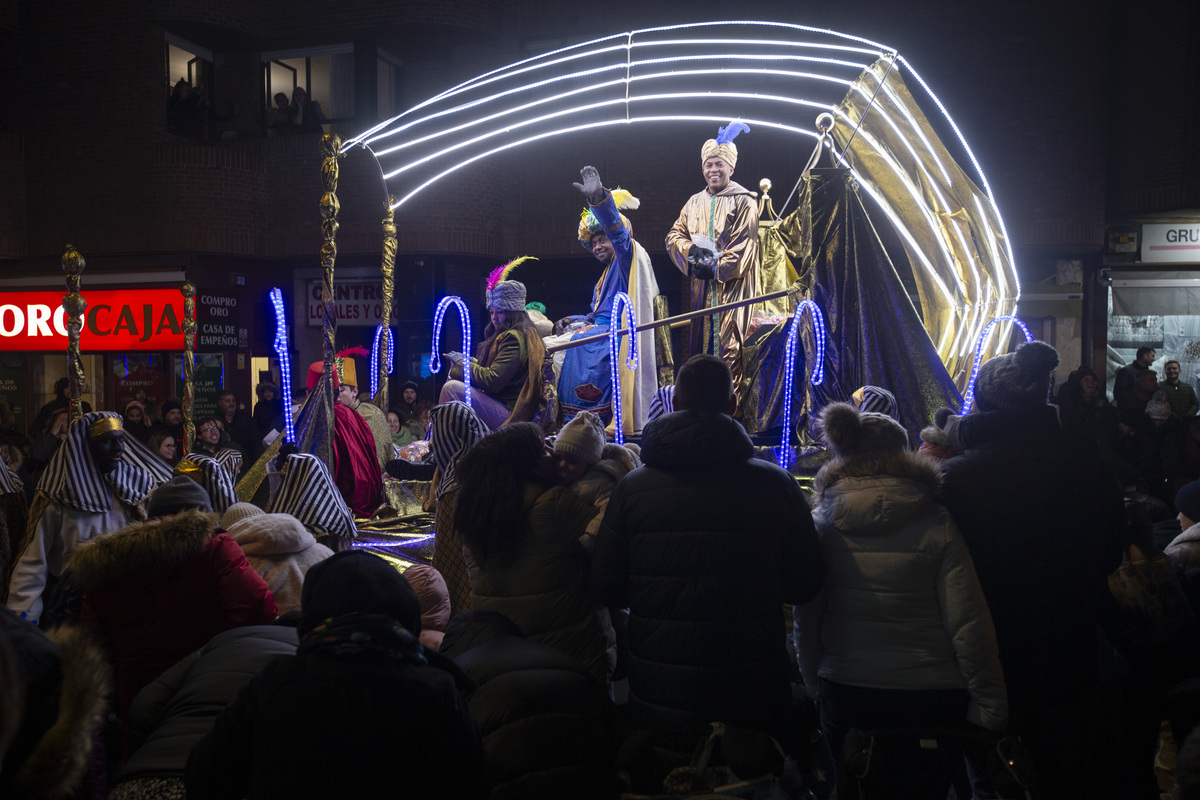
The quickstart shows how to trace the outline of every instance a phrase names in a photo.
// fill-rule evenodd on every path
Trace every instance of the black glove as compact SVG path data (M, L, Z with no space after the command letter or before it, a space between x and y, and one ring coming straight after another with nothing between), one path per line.
M590 205L594 206L598 205L604 200L605 192L597 170L591 166L585 166L580 171L582 183L572 183L575 188L584 194Z
M705 280L711 280L715 274L716 259L714 251L694 245L690 248L687 259L689 267L688 273L690 277Z

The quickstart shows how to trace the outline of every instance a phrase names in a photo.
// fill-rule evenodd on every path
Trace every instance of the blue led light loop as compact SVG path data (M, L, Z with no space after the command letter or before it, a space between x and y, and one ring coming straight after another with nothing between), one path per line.
M390 327L385 327L382 323L377 325L371 352L370 370L371 374L371 395L373 399L378 393L378 383L379 361L381 357L380 343L386 330L386 373L391 376L394 366L394 339Z
M610 366L610 373L613 395L613 409L615 424L615 440L617 444L623 444L622 406L621 389L619 378L619 352L622 311L625 312L628 328L629 347L627 361L628 369L637 371L639 357L637 347L636 322L631 301L626 292L616 292L611 308L609 332Z
M465 402L468 407L472 407L471 398L471 373L468 353L471 339L469 312L465 302L459 296L446 296L440 300L435 312L432 348L429 364L430 372L434 374L438 373L441 368L439 343L443 319L448 307L452 305L458 309L463 333L462 353L463 357L463 382L465 386Z
M778 463L785 468L789 468L794 460L794 454L788 443L792 425L791 418L794 383L794 367L798 346L800 325L806 309L813 328L815 344L815 354L809 379L811 386L823 384L826 335L824 318L820 309L812 299L806 299L799 303L794 313L789 329L785 346L785 356L786 374L784 387L783 428L781 442L776 451Z
M993 327L997 324L1005 321L1015 323L1022 331L1027 343L1035 340L1028 328L1020 319L1013 315L1002 315L993 318L982 330L977 340L975 354L971 370L971 377L959 412L963 414L969 413L973 404L975 385L981 363L986 340Z
M278 356L280 364L284 415L284 442L296 442L293 416L289 357L287 343L286 317L283 305L282 291L278 288L273 288L269 294L275 312L277 325L273 346Z

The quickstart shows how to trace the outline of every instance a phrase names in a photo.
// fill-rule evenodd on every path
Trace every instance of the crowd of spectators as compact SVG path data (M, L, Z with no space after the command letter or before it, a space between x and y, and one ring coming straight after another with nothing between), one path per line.
M150 798L400 797L581 798L672 795L815 798L1158 797L1177 757L1176 797L1198 797L1200 698L1200 634L1191 610L1200 599L1200 483L1188 470L1196 396L1170 364L1158 383L1149 353L1120 377L1114 405L1093 372L1080 368L1053 399L1054 348L1034 341L982 365L972 409L939 412L914 451L885 388L867 387L848 403L828 403L819 417L828 458L809 481L799 481L754 444L732 413L737 402L728 368L712 355L689 359L636 445L609 442L598 417L580 413L552 439L528 421L489 429L468 405L453 401L429 410L406 384L393 411L392 436L428 437L440 473L430 487L437 533L431 564L396 565L361 549L333 552L314 516L218 502L222 488L200 468L172 476L161 459L180 409L168 400L153 420L141 402L55 426L57 408L46 412L47 457L23 537L4 514L7 607L0 617L0 796ZM199 421L197 464L219 463L223 447L252 460L283 409L277 388L263 383L252 415L223 393L218 415ZM21 466L0 469L0 497L24 499Z

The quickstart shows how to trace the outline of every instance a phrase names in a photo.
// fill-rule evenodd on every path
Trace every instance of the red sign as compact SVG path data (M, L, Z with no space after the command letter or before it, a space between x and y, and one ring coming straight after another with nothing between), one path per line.
M87 302L81 333L82 352L107 351L183 351L183 298L178 289L84 290L83 297ZM63 291L11 292L0 292L0 351L67 351L67 314L62 307Z

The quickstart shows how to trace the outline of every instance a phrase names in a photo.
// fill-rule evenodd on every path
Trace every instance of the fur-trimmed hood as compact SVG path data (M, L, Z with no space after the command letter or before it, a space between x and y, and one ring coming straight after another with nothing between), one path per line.
M206 546L218 530L219 514L194 511L189 511L175 515L132 525L112 534L97 537L76 546L71 552L69 566L83 592L94 591L156 566L180 563Z
M106 708L109 689L109 666L102 652L84 631L73 626L61 626L47 634L59 651L59 666L61 673L58 695L57 714L50 727L43 733L26 760L19 767L13 787L15 796L42 797L66 797L76 791L92 752L92 732L98 728Z
M625 446L607 442L602 451L601 459L590 468L594 470L599 470L619 481L629 472L641 466L641 460L634 452Z
M940 484L941 477L937 465L927 457L906 451L874 453L847 459L835 459L821 468L814 481L815 497L814 504L828 523L841 530L890 532L902 526L927 509Z

